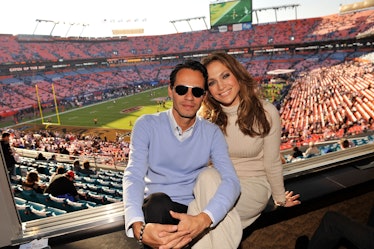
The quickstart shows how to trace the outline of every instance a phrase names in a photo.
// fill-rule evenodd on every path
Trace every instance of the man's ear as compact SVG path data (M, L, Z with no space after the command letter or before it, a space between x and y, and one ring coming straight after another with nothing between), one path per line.
M168 90L168 97L169 95L170 99L173 99L173 95L172 91L173 91L170 84L169 83Z

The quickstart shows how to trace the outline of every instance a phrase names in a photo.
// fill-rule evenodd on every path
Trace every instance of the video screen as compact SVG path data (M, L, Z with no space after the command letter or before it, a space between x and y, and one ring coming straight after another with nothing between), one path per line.
M210 23L211 27L216 27L222 25L234 24L239 23L252 23L252 0L240 0L238 1L232 1L210 4Z

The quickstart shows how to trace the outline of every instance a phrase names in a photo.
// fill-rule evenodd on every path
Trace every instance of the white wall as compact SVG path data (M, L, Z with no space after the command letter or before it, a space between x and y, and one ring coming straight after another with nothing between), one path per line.
M22 230L21 222L20 222L14 201L12 192L10 187L8 175L3 158L4 158L0 146L0 247L11 245L11 241L19 236Z

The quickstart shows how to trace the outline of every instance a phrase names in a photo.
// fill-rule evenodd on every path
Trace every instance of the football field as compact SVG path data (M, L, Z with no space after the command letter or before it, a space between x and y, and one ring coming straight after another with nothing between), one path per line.
M144 114L160 112L170 108L172 106L172 102L167 99L167 87L165 86L160 88L154 89L115 99L108 101L69 110L63 112L59 112L60 126L73 126L99 128L108 128L130 130L138 117ZM57 123L57 116L54 114L44 117L44 122L48 121L54 123L53 126ZM30 124L42 124L41 120L39 119L28 123Z

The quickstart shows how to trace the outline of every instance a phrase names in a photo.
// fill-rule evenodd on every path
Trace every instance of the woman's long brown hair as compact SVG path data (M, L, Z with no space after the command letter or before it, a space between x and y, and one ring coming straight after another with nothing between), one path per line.
M225 65L237 79L240 86L239 97L240 95L240 102L238 110L238 118L236 122L243 133L252 137L255 136L259 136L264 137L270 132L270 124L266 117L266 114L262 104L257 83L251 76L244 66L231 55L221 52L215 52L202 59L202 64L206 66L214 61L218 61ZM228 120L227 116L223 111L219 102L214 99L210 93L208 93L203 102L200 114L205 118L218 125L225 134Z

